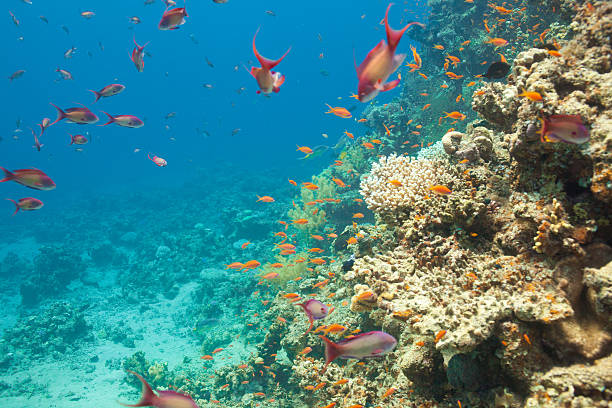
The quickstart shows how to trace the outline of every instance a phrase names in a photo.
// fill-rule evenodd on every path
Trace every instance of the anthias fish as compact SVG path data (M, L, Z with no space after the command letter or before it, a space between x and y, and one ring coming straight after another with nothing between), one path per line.
M388 353L394 349L398 341L390 334L380 331L372 331L356 335L357 336L345 339L335 343L323 336L318 336L325 342L325 353L326 361L322 372L324 372L329 364L337 358L350 359L363 359L379 357Z
M277 60L271 60L264 57L259 53L256 47L256 38L259 31L259 27L253 38L252 46L254 54L261 65L261 67L252 67L250 73L256 80L260 89L256 92L259 93L269 94L272 92L278 93L283 82L284 84L285 76L278 72L271 71L274 67L278 65L290 51L291 47Z
M80 107L70 108L63 110L57 106L51 103L51 105L57 109L58 113L57 119L48 126L50 126L64 119L70 122L80 124L92 124L98 122L99 118L92 112L88 108L84 107Z
M574 144L580 144L588 142L590 138L589 130L584 125L580 116L578 115L554 115L544 119L540 118L540 120L542 127L539 132L541 137L541 142L562 142Z
M185 7L181 7L183 8L166 9L157 27L161 30L174 30L179 29L181 25L185 24L186 21L185 18L188 17Z
M37 210L43 207L43 202L35 198L29 197L25 197L27 198L22 198L17 201L9 198L5 199L14 203L16 207L15 211L12 216L16 215L19 210L26 211L30 211Z
M120 403L121 405L129 407L145 407L168 408L199 408L190 396L170 390L158 390L154 391L144 378L140 375L132 371L127 371L136 376L141 381L142 385L141 398L136 404L128 404Z
M90 90L88 91L93 92L96 97L95 103L96 102L101 98L104 98L116 95L122 92L125 88L125 86L120 84L111 84L106 86L99 91Z
M0 182L13 181L30 188L40 190L51 190L55 189L56 185L51 179L50 177L40 170L32 168L30 169L21 169L12 171L12 172L0 166L0 169L4 171L4 178L0 180Z
M135 47L132 52L131 59L135 66L138 71L139 72L143 72L144 68L144 54L145 54L144 50L145 48L148 44L148 42L146 43L142 46L138 45L134 37L133 41L135 45Z
M310 332L313 328L314 320L319 320L324 318L328 315L329 311L328 307L324 304L318 300L314 299L310 299L305 302L295 305L302 307L309 321L310 325L306 333Z
M356 69L359 82L358 85L358 100L362 102L368 102L377 96L379 92L383 92L393 89L399 84L400 80L398 79L388 82L387 80L397 69L403 62L407 54L395 54L396 49L405 31L411 26L416 24L424 28L423 24L416 22L412 22L408 24L401 30L394 30L389 26L388 19L389 10L392 4L389 4L385 16L385 24L387 39L387 43L383 40L373 49L369 52L364 61Z
M131 115L121 115L113 116L108 113L103 111L108 117L108 122L99 126L106 126L112 123L116 124L123 127L138 128L142 127L145 124L142 120L135 116Z

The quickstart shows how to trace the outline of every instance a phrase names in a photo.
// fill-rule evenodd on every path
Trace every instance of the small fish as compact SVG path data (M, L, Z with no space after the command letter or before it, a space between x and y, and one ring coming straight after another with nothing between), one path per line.
M179 29L181 25L185 24L186 20L185 19L188 15L185 7L181 7L183 8L166 9L158 25L158 30L175 30Z
M32 168L30 169L23 169L10 171L0 166L0 169L4 171L4 178L0 180L0 182L14 181L19 184L33 189L46 191L56 189L56 184L51 179L50 177L40 170Z
M98 117L86 107L73 108L69 108L65 110L65 111L55 105L51 103L51 105L57 109L58 113L57 119L48 126L50 126L64 119L70 122L80 124L92 124L98 122Z
M262 202L268 203L275 202L274 198L270 196L257 196L257 202L261 201Z
M236 128L231 131L231 135L234 136L240 132L241 130L241 128Z
M393 394L397 389L392 387L391 387L381 396L381 400L387 398Z
M325 104L328 106L329 110L330 111L324 112L328 114L330 113L342 118L351 118L352 116L351 112L347 109L343 107L333 107L328 104Z
M130 22L132 22L134 24L139 24L141 23L141 19L140 18L136 16L131 16L133 17L129 17Z
M325 318L329 313L329 308L324 304L318 300L314 299L310 299L303 303L296 304L296 306L300 306L304 311L309 321L310 325L306 333L308 333L312 330L315 320L319 320Z
M485 44L491 44L495 46L496 48L501 47L508 45L508 41L502 38L489 38L489 41L486 41Z
M533 91L528 92L523 89L523 92L517 96L521 96L526 98L530 100L535 102L539 102L543 99L541 94L537 92Z
M445 335L446 334L446 330L440 330L436 335L433 342L437 344Z
M199 408L190 396L171 390L156 390L155 392L142 376L132 371L128 370L126 371L136 376L142 384L142 388L140 400L134 405L120 403L120 405L141 407L150 406L158 408Z
M323 340L325 347L325 355L326 361L321 373L325 372L328 365L337 358L351 359L362 359L379 357L388 353L394 349L398 341L390 334L380 331L372 331L356 335L348 339L342 340L337 343L335 343L323 336L318 336Z
M94 15L95 17L95 13L91 11L85 11L81 13L81 16L87 19L91 19Z
M447 112L443 112L447 115L444 117L460 120L464 120L466 117L466 115L456 111L454 111L449 113Z
M69 134L71 140L70 145L76 144L77 145L83 145L88 143L88 139L83 135L71 135Z
M452 192L448 187L441 185L435 185L427 189L439 195L448 195L452 193Z
M21 77L27 71L23 70L18 70L16 71L7 78L12 81Z
M9 13L15 26L19 27L20 23L20 22L16 17L10 10Z
M94 103L98 101L100 98L104 98L116 95L120 93L124 90L125 90L125 86L120 84L111 84L106 86L99 91L89 90L91 92L96 96L96 101L95 99Z
M67 26L63 25L61 27L64 32L68 35L70 34L70 31Z
M135 66L138 72L143 72L144 68L144 57L145 53L144 50L145 48L148 44L148 42L143 45L144 46L139 46L134 37L133 40L135 47L132 52L131 59Z
M63 80L73 80L73 78L72 74L68 71L63 69L57 68L56 71L57 72L60 74Z
M275 17L276 15L274 11L270 10L266 10L265 13L271 16Z
M580 144L588 142L590 138L589 130L584 125L580 116L578 115L553 115L545 119L539 118L542 125L541 129L538 132L542 142L563 142L573 144Z
M167 165L167 161L164 159L155 155L154 155L151 157L149 153L147 156L149 160L153 161L157 166L162 167L166 167Z
M102 111L104 113L108 116L108 122L98 126L106 126L113 123L123 127L135 128L139 128L144 126L144 122L136 116L130 115L121 115L113 116L106 112Z
M259 54L255 44L256 38L259 31L259 27L253 38L252 46L254 54L261 65L261 67L252 67L250 73L256 80L260 89L256 92L259 93L269 94L273 92L277 94L280 90L280 86L285 82L285 76L278 72L270 71L281 62L290 51L291 47L277 60L271 60L266 58Z
M16 207L15 212L12 214L13 216L17 214L19 210L26 211L30 211L37 210L43 207L43 202L35 198L30 197L20 198L17 202L16 200L6 198L8 199L5 199L14 203Z
M40 20L41 20L46 23L48 24L48 20L45 16L41 15L40 17L39 15Z

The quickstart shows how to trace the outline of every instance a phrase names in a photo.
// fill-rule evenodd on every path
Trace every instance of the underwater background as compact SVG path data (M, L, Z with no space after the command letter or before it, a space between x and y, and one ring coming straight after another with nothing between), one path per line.
M353 1L317 2L196 0L183 4L158 0L55 2L7 0L1 32L5 47L0 165L5 169L0 208L0 398L2 407L117 407L120 403L165 407L612 407L612 3L561 0L488 2L483 0L397 1ZM257 50L274 61L292 48L275 69L286 77L268 90L248 72L261 65L252 51L257 29ZM50 102L61 108L86 107L99 117L98 123L77 124L61 119ZM145 123L141 128L108 124L104 113L135 116ZM411 22L395 51L386 41L385 10L391 27L398 30ZM54 182L53 188L41 187L17 170L34 168ZM187 16L174 20L177 30L160 30L159 22L184 6ZM111 83L126 86L119 94L97 98L93 94ZM140 397L141 383L135 372L159 392L153 400ZM142 73L134 66L134 41L145 46ZM77 133L86 137L86 144L70 144Z

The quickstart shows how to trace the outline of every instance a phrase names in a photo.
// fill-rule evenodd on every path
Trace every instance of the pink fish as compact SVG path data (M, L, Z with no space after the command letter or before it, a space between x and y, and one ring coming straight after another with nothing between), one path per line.
M158 166L160 167L164 167L167 166L167 161L164 159L155 155L152 158L149 153L147 157L152 161Z
M51 103L51 105L57 109L58 113L57 119L52 123L48 125L50 126L64 119L70 122L80 124L92 124L98 122L99 118L92 112L88 108L84 107L74 108L69 108L65 110L65 111L55 105Z
M542 142L562 142L574 144L580 144L588 142L590 138L589 130L584 125L580 116L578 115L554 115L544 119L540 119L542 126L541 130L539 131Z
M42 137L43 134L47 127L48 128L51 124L50 119L48 118L43 118L42 123L37 125L41 128L41 132L40 136Z
M328 315L329 311L327 306L321 302L315 299L310 299L305 302L295 305L302 307L304 311L308 318L310 325L306 333L308 333L313 329L314 320L319 320L324 318Z
M96 96L96 99L94 103L98 101L100 98L104 97L108 97L116 95L122 92L125 88L125 86L120 84L111 84L106 86L99 91L89 90L91 92Z
M17 201L7 198L6 200L13 202L17 208L13 214L14 217L20 209L24 211L30 211L37 210L43 207L43 202L35 198L29 197L25 197L27 198L22 198Z
M166 9L162 16L158 26L159 30L175 30L180 28L180 25L182 25L186 22L185 19L188 15L185 7L182 8Z
M380 331L372 331L357 335L348 339L345 339L335 343L321 335L319 337L325 342L325 351L326 363L321 373L324 373L328 365L337 358L350 359L362 359L379 357L388 353L394 349L398 341L390 334Z
M158 390L154 391L142 376L132 371L126 370L130 373L136 376L141 381L142 385L141 397L138 403L134 404L128 404L120 403L121 405L129 407L146 407L150 406L158 408L199 408L190 396L169 390L162 391Z
M84 136L79 134L80 135L71 135L69 134L71 141L70 145L75 144L79 145L83 145L88 143L88 139Z
M251 68L250 73L257 81L260 88L257 92L258 94L262 92L266 94L273 92L278 93L282 84L285 82L285 76L278 72L271 71L272 68L279 64L290 51L291 47L285 52L285 54L276 61L268 59L259 54L255 46L256 37L259 31L259 27L253 39L253 50L256 57L261 65L261 68L255 67Z
M103 111L107 115L109 119L105 124L98 126L106 126L112 123L116 123L118 125L123 127L138 128L142 127L145 124L142 120L135 116L131 115L121 115L113 116Z
M133 50L131 57L131 59L134 64L139 72L143 72L144 66L144 49L148 44L149 42L145 43L145 45L141 46L139 46L134 37L133 41L136 47Z
M383 40L373 49L369 53L359 67L356 67L358 79L358 99L362 102L368 102L377 96L379 92L383 92L393 89L399 84L400 80L398 79L385 83L389 77L393 74L406 58L406 54L395 54L396 48L404 32L412 25L419 25L424 28L423 24L416 22L412 22L408 24L401 30L394 30L390 28L388 21L388 13L392 4L389 4L384 20L386 29L387 39L387 43Z
M42 146L44 146L44 145L40 143L36 134L33 129L30 129L34 137L35 144L34 146L40 153ZM41 131L41 136L42 134L42 130ZM42 129L42 127L40 128Z
M40 170L32 168L30 169L25 169L15 170L12 172L0 166L0 169L4 171L4 178L0 180L0 182L13 181L30 188L40 190L51 190L55 189L56 185L51 179L50 177Z

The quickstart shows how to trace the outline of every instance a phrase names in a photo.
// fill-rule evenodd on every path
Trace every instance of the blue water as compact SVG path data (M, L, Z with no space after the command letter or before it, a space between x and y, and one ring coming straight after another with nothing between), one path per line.
M301 161L295 146L335 145L345 130L362 136L367 128L355 121L366 106L349 97L357 88L355 65L385 36L381 22L388 1L342 0L331 2L249 1L231 0L225 5L206 0L189 1L187 23L175 31L159 31L157 25L165 7L161 1L145 6L142 1L33 1L32 6L18 0L6 0L0 32L4 47L3 75L7 77L20 68L26 71L20 79L0 79L0 91L4 97L1 116L0 166L11 170L34 167L42 170L58 184L54 191L34 191L12 182L0 183L0 198L37 197L46 204L40 211L20 212L13 218L14 205L0 200L0 233L4 248L0 260L11 250L31 262L42 243L72 248L76 254L87 253L88 248L104 241L114 242L124 231L149 232L163 243L169 225L190 226L201 221L214 230L229 256L222 261L230 263L237 250L223 237L233 229L210 216L221 208L259 210L255 195L273 195L283 206L273 215L285 215L295 191L287 184L287 178L304 181L331 164L336 157L331 150L321 158ZM287 77L279 93L267 97L256 93L257 84L247 71L256 61L250 43L259 26L257 46L262 55L276 60L291 46L292 50L276 69ZM66 108L85 104L101 118L99 124L82 126L62 121L48 128L40 140L44 145L40 153L33 148L31 129L45 117L55 120L56 112L50 103ZM426 22L426 8L412 1L392 7L389 20L393 28L412 20ZM9 328L20 314L38 313L38 309L19 306L18 281L5 291L10 301L2 328ZM146 122L141 129L99 125L107 121L103 113L136 115ZM79 295L81 302L101 303L122 284L111 279L103 282L92 300L87 285ZM112 82L126 85L124 93L94 103L89 89L98 90ZM130 59L134 37L140 45L147 42L144 72L138 73ZM62 371L50 373L47 382L54 401L31 406L71 406L68 397L53 393L53 375L70 376ZM325 113L327 103L352 109L354 119L342 119ZM224 268L218 253L199 252L199 256L208 267ZM67 134L86 134L91 141L78 152ZM147 152L167 159L168 166L160 169L147 159ZM400 93L399 89L377 96L376 103L386 103ZM74 81L62 80L55 68L71 71ZM145 264L155 257L155 247L137 262ZM409 53L410 40L404 36L399 51ZM115 394L98 396L109 401L105 406L115 406ZM113 358L128 357L134 350L119 350ZM165 353L151 343L149 350L161 357ZM96 16L86 20L79 13L92 10ZM65 60L64 53L75 46L74 57ZM9 10L20 20L19 28L13 24ZM133 320L145 322L134 307ZM25 406L17 397L8 406ZM134 25L129 18L137 15L143 22ZM120 232L113 230L120 224L127 227ZM166 307L181 307L180 301ZM19 120L21 132L15 132ZM169 336L162 343L172 343Z

